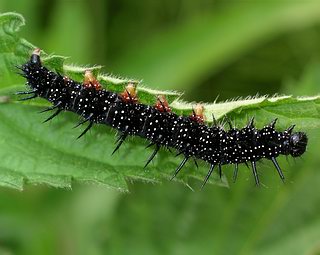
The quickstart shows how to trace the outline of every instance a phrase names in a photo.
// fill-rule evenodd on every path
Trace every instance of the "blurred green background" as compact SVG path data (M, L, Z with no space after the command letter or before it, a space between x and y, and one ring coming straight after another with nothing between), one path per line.
M140 1L120 0L111 1L95 0L27 0L0 0L0 12L16 11L25 17L27 24L20 33L29 41L47 52L70 56L69 63L105 65L105 72L141 79L150 87L160 89L177 89L185 92L185 99L189 101L214 101L219 95L219 100L249 95L282 93L300 95L315 95L319 93L320 75L320 1L287 1L179 0ZM250 170L241 167L238 181L230 185L230 189L207 185L203 192L195 192L177 183L158 185L130 182L131 194L124 194L98 187L75 184L72 191L58 190L42 186L27 186L23 192L0 188L0 254L320 254L320 181L318 147L320 139L318 130L307 130L310 138L308 152L301 159L281 159L281 163L288 181L283 185L269 162L258 164L264 185L261 189L254 186ZM225 166L225 173L229 178L232 174L232 169Z

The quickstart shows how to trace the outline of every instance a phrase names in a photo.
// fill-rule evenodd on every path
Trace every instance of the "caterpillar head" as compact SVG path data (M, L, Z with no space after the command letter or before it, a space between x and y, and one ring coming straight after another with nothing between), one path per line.
M36 48L33 52L31 56L30 62L33 64L37 65L41 65L40 56L40 52L41 52L40 48Z
M308 139L306 134L302 132L297 132L290 135L290 154L294 157L298 157L302 155L306 150Z

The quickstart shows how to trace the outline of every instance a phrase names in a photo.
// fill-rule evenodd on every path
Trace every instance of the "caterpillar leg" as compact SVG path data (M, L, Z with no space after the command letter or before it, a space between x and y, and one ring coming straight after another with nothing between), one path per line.
M90 121L91 117L92 119L93 114L92 113L89 115L90 116L85 119L81 121L76 125L72 128L76 128L85 123L89 121Z
M284 182L285 178L281 169L276 159L277 158L272 157L271 159L280 177L283 182Z
M176 157L181 156L179 155L183 154L183 151L178 152L175 156Z
M256 186L259 186L260 184L260 183L256 167L256 161L251 161L252 169L255 180Z
M127 138L128 134L127 132L123 133L119 136L119 137L116 142L117 143L116 147L112 153L111 155L113 155L120 147L125 140Z
M157 144L153 152L148 159L144 167L145 169L148 165L153 159L158 152L160 148L161 147Z
M211 127L217 127L218 125L218 123L215 117L214 118L214 114L212 114L212 117L213 121Z
M155 144L153 143L148 144L145 148L147 148L145 149L149 148Z
M61 102L59 102L59 103L53 106L47 108L39 112L40 113L42 113L53 110L57 108L61 105Z
M286 129L285 132L289 133L290 134L291 134L295 126L296 125L292 125Z
M79 139L80 138L90 130L94 123L95 122L90 121L89 125L86 127L86 129L76 138Z
M212 164L211 163L210 168L202 184L200 189L202 190L206 184L210 177L214 169L215 165L216 164Z
M177 175L183 167L189 158L190 157L186 156L185 157L183 160L180 164L175 171L175 173L173 175L170 180L173 180Z
M197 169L199 168L198 164L195 158L194 161L194 162Z
M36 93L35 95L30 96L30 97L21 98L17 101L24 101L33 99L37 97Z
M222 167L220 163L218 164L219 172L219 176L221 180L222 177Z
M17 65L13 66L19 70L20 71L15 71L15 73L27 79L29 78L29 74L28 76L25 72L26 70L22 67L24 66L20 66Z
M233 182L237 182L236 181L238 174L238 163L235 163L235 167L233 175Z
M229 125L229 128L230 130L233 129L233 126L230 118L226 115L224 117L225 122Z
M62 110L63 109L58 109L57 111L44 121L42 122L45 123L57 116Z
M247 125L247 128L254 128L254 117L252 117L249 121Z
M20 91L13 93L16 95L22 95L33 94L37 91L35 90L31 90L33 91Z
M276 118L268 125L272 128L274 128L276 123L278 119L279 118Z

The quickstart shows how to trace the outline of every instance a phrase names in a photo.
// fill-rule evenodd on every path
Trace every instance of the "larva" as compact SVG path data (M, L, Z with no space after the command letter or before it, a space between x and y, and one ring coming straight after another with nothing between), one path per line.
M183 159L174 172L172 179L178 174L188 160L193 159L201 159L210 165L209 170L203 182L202 187L206 184L215 167L219 169L220 177L222 165L231 164L235 165L234 178L238 172L239 163L251 164L256 186L260 183L257 171L256 162L264 158L272 161L281 179L284 180L284 176L276 159L280 155L290 155L294 157L299 157L305 152L308 140L305 132L293 132L294 125L281 132L275 129L276 119L261 129L255 128L253 119L242 129L234 128L229 121L230 128L226 130L216 124L210 126L205 123L203 112L203 106L197 105L190 116L180 116L173 112L163 96L159 96L153 106L143 104L139 102L134 84L128 83L123 93L118 94L103 88L90 71L85 71L84 82L78 82L51 71L42 65L40 58L40 50L36 48L28 62L20 67L22 74L27 80L28 91L17 92L17 94L31 95L20 100L26 100L41 97L49 101L53 105L42 111L55 111L45 122L52 119L63 111L70 111L80 115L83 120L76 126L89 123L79 137L83 136L94 124L104 124L112 127L120 132L114 153L118 149L128 136L139 136L148 140L155 149L147 161L145 167L150 163L161 147L173 148L183 155Z

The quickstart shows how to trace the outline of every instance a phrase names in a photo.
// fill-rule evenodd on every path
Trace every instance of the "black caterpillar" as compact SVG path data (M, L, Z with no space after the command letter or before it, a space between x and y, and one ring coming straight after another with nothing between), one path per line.
M203 107L199 104L190 116L179 116L172 112L164 97L158 97L156 104L152 106L139 103L134 85L130 82L123 93L119 94L103 89L90 71L86 71L84 81L80 83L49 70L41 64L40 55L40 50L36 49L28 62L20 67L22 74L27 80L27 84L31 91L16 92L19 94L30 94L31 96L20 99L25 100L41 97L51 102L52 106L42 112L56 110L45 122L49 121L64 110L74 112L80 115L83 119L77 126L88 122L89 124L79 137L83 136L94 124L107 124L120 132L115 150L113 152L117 151L127 136L137 135L150 141L150 146L155 146L154 151L147 161L145 167L150 163L161 147L177 149L178 154L183 154L184 158L173 174L172 179L177 175L189 159L202 159L210 164L210 168L204 180L202 187L206 184L216 165L221 178L221 166L227 164L235 164L234 179L236 179L238 171L238 164L250 162L255 180L256 185L260 185L256 167L256 162L262 158L271 159L281 179L284 180L284 176L278 164L276 159L280 154L295 157L299 157L305 152L308 140L305 132L293 132L294 124L283 132L275 131L276 119L259 130L254 127L253 117L246 127L239 129L233 127L229 121L230 129L226 131L219 125L215 124L210 127L204 123Z

